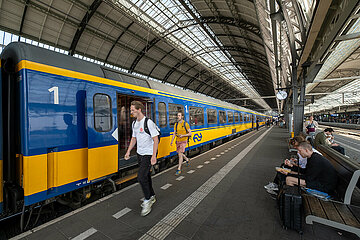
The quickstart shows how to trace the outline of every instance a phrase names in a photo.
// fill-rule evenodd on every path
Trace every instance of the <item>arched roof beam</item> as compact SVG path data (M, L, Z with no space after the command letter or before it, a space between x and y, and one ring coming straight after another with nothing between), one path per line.
M94 0L94 1L89 8L78 27L78 28L75 34L69 50L69 55L74 55L75 50L79 40L82 34L90 20L93 15L102 2L102 0Z
M224 46L221 48L225 51L240 51L247 54L251 55L266 62L267 61L267 57L263 54L253 50L247 49L249 48L245 48L238 46Z
M270 69L267 69L261 66L255 64L242 62L237 62L237 63L242 69L246 68L250 69L248 68L253 68L263 70L261 71L266 71L265 74L270 75L269 70ZM264 74L264 72L261 72L261 74Z
M206 89L205 87L202 91L199 91L200 93L205 94L205 90L206 91L208 87L209 87L213 88L208 92L211 93L211 90L216 89L218 89L221 85L225 85L224 84L222 81L218 81L220 82L216 85L215 86L211 85L207 84L209 85L206 85ZM211 94L206 94L209 95ZM240 94L242 94L241 92Z
M235 34L216 34L216 37L228 37L239 38L255 43L262 47L264 47L263 43L260 42L254 39L247 37Z
M202 70L196 74L187 82L183 88L185 89L189 87L192 82L196 79L202 74L204 74L208 71L204 70Z
M217 16L209 16L207 17L202 17L199 19L201 23L212 24L220 24L234 26L245 30L254 34L260 38L262 40L260 28L257 26L251 23L241 19L235 19L231 17Z
M112 51L119 41L120 39L126 32L134 23L135 22L131 22L123 31L116 40L113 44L108 53L104 61L104 63L106 63Z
M134 70L136 66L144 55L146 54L149 49L158 43L161 39L156 37L147 44L137 56L131 65L130 70L129 68L129 73L132 73Z
M230 91L232 90L228 88L230 87L225 87L225 88L222 92L218 92L218 93L215 98L220 99L220 96L229 96L229 97L234 95L234 91Z
M161 59L160 58L158 62L157 60L157 62L154 66L149 73L147 77L150 77L152 73L155 69L161 62L161 61L167 57L169 55L176 49L174 48L172 49L168 52L165 54L164 55Z
M232 57L235 58L237 57L238 58L253 60L255 61L254 57L252 56L238 55L232 54ZM264 62L260 59L255 60L259 62L257 63L260 63L266 66L268 66L268 64Z
M214 88L214 87L209 85L206 81L203 81L197 78L200 76L200 75L206 73L206 70L203 70L199 72L191 78L183 88L184 89L189 89L190 84L196 80L197 80L201 83L211 87ZM222 89L217 88L214 90L216 90L221 93L224 94L228 95L227 91L222 90Z
M198 65L199 64L196 64L192 66L184 72L182 74L175 82L174 84L177 85L178 81L189 71Z
M225 86L223 82L222 81L218 81L220 82L214 87L215 86L211 86L212 88L209 93L213 93L211 92L214 90L220 89L218 88L222 85ZM206 88L200 93L204 93L207 88ZM207 94L209 95L211 94Z
M195 92L198 92L202 86L205 86L200 84L195 90ZM212 78L214 77L212 76L208 77L205 81L206 83ZM208 85L209 84L205 85L208 86Z
M168 79L172 73L176 71L176 69L180 67L181 65L185 63L189 60L191 59L187 57L183 59L173 66L165 76L162 81L164 83L165 81L166 83Z

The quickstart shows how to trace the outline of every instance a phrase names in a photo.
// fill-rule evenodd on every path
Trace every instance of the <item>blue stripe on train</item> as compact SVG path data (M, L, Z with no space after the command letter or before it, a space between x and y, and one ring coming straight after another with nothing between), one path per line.
M83 187L93 182L88 182L87 179L82 179L59 187L57 187L50 189L34 194L27 196L26 195L24 199L25 201L25 205L28 206L35 203L63 194Z
M28 206L35 203L63 194L76 190L95 183L99 181L104 180L110 177L112 174L108 175L106 175L100 178L94 180L88 181L88 179L87 178L83 179L57 187L52 188L38 193L27 196L24 197L25 205Z

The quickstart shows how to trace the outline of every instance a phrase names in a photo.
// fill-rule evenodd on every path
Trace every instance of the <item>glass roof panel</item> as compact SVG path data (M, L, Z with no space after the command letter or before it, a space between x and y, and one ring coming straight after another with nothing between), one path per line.
M178 1L172 0L117 0L116 3L123 9L131 14L144 24L150 27L160 35L168 40L177 47L192 57L195 61L199 62L209 70L222 78L240 91L245 95L251 98L259 98L260 96L243 74L239 70L236 66L221 63L228 63L232 62L208 35L194 20L184 7ZM266 102L262 99L254 99L259 105L265 108L270 108ZM187 6L197 15L196 11L191 5Z
M309 113L322 111L327 110L341 106L352 105L356 104L360 102L360 88L359 90L360 83L360 79L357 79L346 85L338 89L332 93L324 97L317 100L312 104L307 105L305 108L305 114Z
M356 93L360 91L360 80L356 80L351 82L340 88L331 94L317 100L316 100L314 104L306 105L309 107L305 109L305 113L310 113L309 110L310 108L312 112L319 111L344 105L347 105L360 102L360 93ZM323 65L315 79L316 80L323 80L356 50L360 47L360 38L340 42L336 48L326 60ZM360 20L359 18L346 34L359 33L360 31ZM309 92L318 84L312 83L307 85L307 92ZM342 93L346 94L345 95L343 104L342 100ZM329 101L330 98L333 101Z

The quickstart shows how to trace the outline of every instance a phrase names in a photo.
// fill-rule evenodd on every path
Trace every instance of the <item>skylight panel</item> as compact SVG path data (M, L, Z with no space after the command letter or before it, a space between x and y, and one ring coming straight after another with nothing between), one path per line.
M360 102L360 90L359 88L360 84L360 80L356 80L338 89L332 93L326 96L315 101L314 104L309 104L305 109L305 113L308 113L318 111L322 111L331 108L335 108L340 106L356 104ZM344 103L343 100L343 93L344 95Z
M219 63L232 61L218 47L203 29L194 20L188 12L178 1L172 0L151 1L149 0L118 0L116 1L123 10L130 12L130 14L137 16L137 19L155 30L164 37L191 56L195 57L197 61L210 68L209 71L222 72L230 72L232 73L220 76L230 83L235 82L238 89L250 97L260 97L260 96L238 69L233 66L225 66L219 65ZM265 101L261 99L256 101L262 106L269 107ZM199 17L199 15L192 5L187 6ZM204 25L213 37L215 36L207 25ZM217 50L209 52L207 47L213 47ZM243 85L246 85L247 91L243 92ZM212 66L220 66L214 70Z

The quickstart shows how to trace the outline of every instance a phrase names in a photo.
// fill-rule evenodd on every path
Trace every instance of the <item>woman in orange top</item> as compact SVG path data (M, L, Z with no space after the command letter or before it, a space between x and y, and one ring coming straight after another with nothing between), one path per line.
M186 157L184 153L188 141L188 137L192 136L191 135L191 130L188 123L183 120L184 116L182 112L178 112L177 114L177 118L178 122L174 125L174 131L172 139L170 145L172 146L173 142L176 136L176 144L179 161L178 168L175 175L177 175L181 174L181 168L183 161L184 157L186 161L186 166L190 165L189 164L189 158Z

